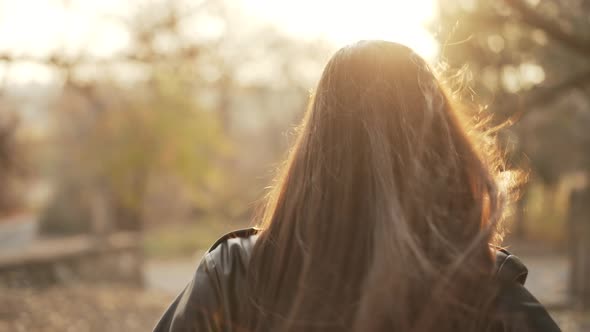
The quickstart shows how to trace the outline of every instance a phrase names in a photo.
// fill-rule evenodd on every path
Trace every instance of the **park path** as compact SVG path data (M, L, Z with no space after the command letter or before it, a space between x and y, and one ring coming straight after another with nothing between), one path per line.
M549 252L541 254L523 254L539 252L538 250L531 250L524 247L519 249L515 247L513 252L517 253L522 252L521 258L529 270L529 274L526 285L529 290L544 304L549 307L562 307L567 304L568 262L566 256ZM190 280L199 261L204 252L198 252L192 258L165 260L147 260L145 270L145 280L149 289L159 290L172 294L177 294L186 284ZM5 218L0 225L0 255L23 251L30 247L31 243L35 240L37 227L36 216L24 214L13 216L9 220Z
M525 284L529 291L538 298L540 302L549 307L562 307L568 304L568 271L569 267L567 257L562 255L545 255L539 256L520 257L529 270L529 275Z
M190 258L163 260L163 259L148 260L145 265L144 270L144 279L148 288L168 293L174 295L178 294L192 278L201 257L199 253L192 258Z
M21 214L13 216L3 217L0 220L0 254L5 253L14 253L19 252L27 248L36 240L37 234L37 216L30 214Z

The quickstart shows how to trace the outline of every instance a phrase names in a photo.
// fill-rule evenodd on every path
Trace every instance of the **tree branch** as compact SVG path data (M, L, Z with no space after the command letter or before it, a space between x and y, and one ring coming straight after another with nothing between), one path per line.
M552 87L546 88L540 88L536 91L534 96L530 97L530 101L526 104L530 107L534 107L552 102L554 100L563 94L574 88L582 88L590 84L590 70L588 70L572 77Z
M586 70L561 82L549 87L540 87L528 92L523 95L519 95L502 104L498 108L499 112L511 118L517 118L521 119L531 112L528 111L536 107L549 104L553 102L565 93L574 88L582 88L590 85L590 70Z
M520 13L524 21L529 25L535 28L539 28L552 38L567 47L576 52L586 56L590 55L590 40L586 40L569 32L564 29L556 22L543 16L525 2L527 1L519 0L504 0L507 5Z

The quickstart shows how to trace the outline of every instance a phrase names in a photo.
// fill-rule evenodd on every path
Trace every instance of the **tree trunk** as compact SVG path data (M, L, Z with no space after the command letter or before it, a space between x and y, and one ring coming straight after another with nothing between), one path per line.
M570 198L569 223L570 248L569 246L570 262L570 290L574 304L582 309L590 309L590 187L588 187L572 192Z
M91 190L88 196L89 201L91 224L91 232L98 245L104 245L106 239L112 230L112 221L109 215L109 208L106 197L101 190Z

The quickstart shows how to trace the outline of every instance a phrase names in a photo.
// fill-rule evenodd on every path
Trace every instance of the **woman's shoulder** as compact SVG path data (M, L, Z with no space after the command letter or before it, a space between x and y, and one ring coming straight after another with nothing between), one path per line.
M528 274L528 270L524 263L516 256L504 249L496 248L496 262L495 275L501 286L497 297L498 311L504 331L528 331L559 332L560 330L545 308L529 291L524 285Z
M505 249L501 248L495 248L495 254L496 258L495 271L496 278L501 281L510 282L516 282L522 285L524 285L528 275L528 269L521 259L511 253Z
M209 248L208 252L215 250L218 246L239 245L250 245L254 243L260 231L260 229L253 227L245 228L232 231L225 234L215 241L213 245Z
M215 267L215 269L224 270L233 269L237 267L236 264L241 267L245 267L250 257L250 254L260 232L260 229L252 227L232 231L220 237L208 250L205 256L207 263Z
M496 263L495 274L496 278L501 284L497 298L498 312L504 331L532 331L555 332L561 331L555 323L545 308L529 291L524 285L528 274L528 270L526 266L520 259L505 249L500 248L496 248Z
M208 250L205 257L209 263L213 263L216 268L235 267L233 263L236 259L240 261L240 265L245 266L250 257L251 252L261 231L259 228L252 227L235 230L227 233L216 240ZM505 282L516 282L519 284L524 285L528 275L528 269L521 259L504 248L495 247L495 275L498 280Z
M251 228L234 231L226 234L219 238L209 249L199 264L191 280L180 294L169 307L154 329L155 332L185 331L216 331L221 327L236 320L240 311L234 304L242 301L245 278L245 273L251 250L258 236L259 230Z

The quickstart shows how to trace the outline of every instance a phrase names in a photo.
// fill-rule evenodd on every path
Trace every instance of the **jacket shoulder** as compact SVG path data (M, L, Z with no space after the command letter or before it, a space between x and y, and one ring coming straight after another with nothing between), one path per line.
M154 332L199 331L235 331L231 325L239 318L241 308L237 304L244 300L246 268L249 258L251 249L257 237L259 230L252 228L238 230L225 234L212 245L199 264L193 277L186 287L170 306L155 327Z
M522 261L516 256L512 254L508 251L504 249L500 248L496 248L496 257L495 274L498 279L502 281L511 282L515 281L522 285L524 285L528 275L528 269Z
M207 252L209 253L213 251L220 246L224 244L228 244L230 242L243 242L243 240L255 240L256 235L260 232L260 229L252 227L250 228L245 228L232 231L222 236L217 240L212 245ZM237 239L239 241L230 241L233 239Z
M247 228L233 231L226 234L219 238L210 248L205 255L205 261L210 267L225 274L243 273L248 265L249 259L260 230L255 228Z

